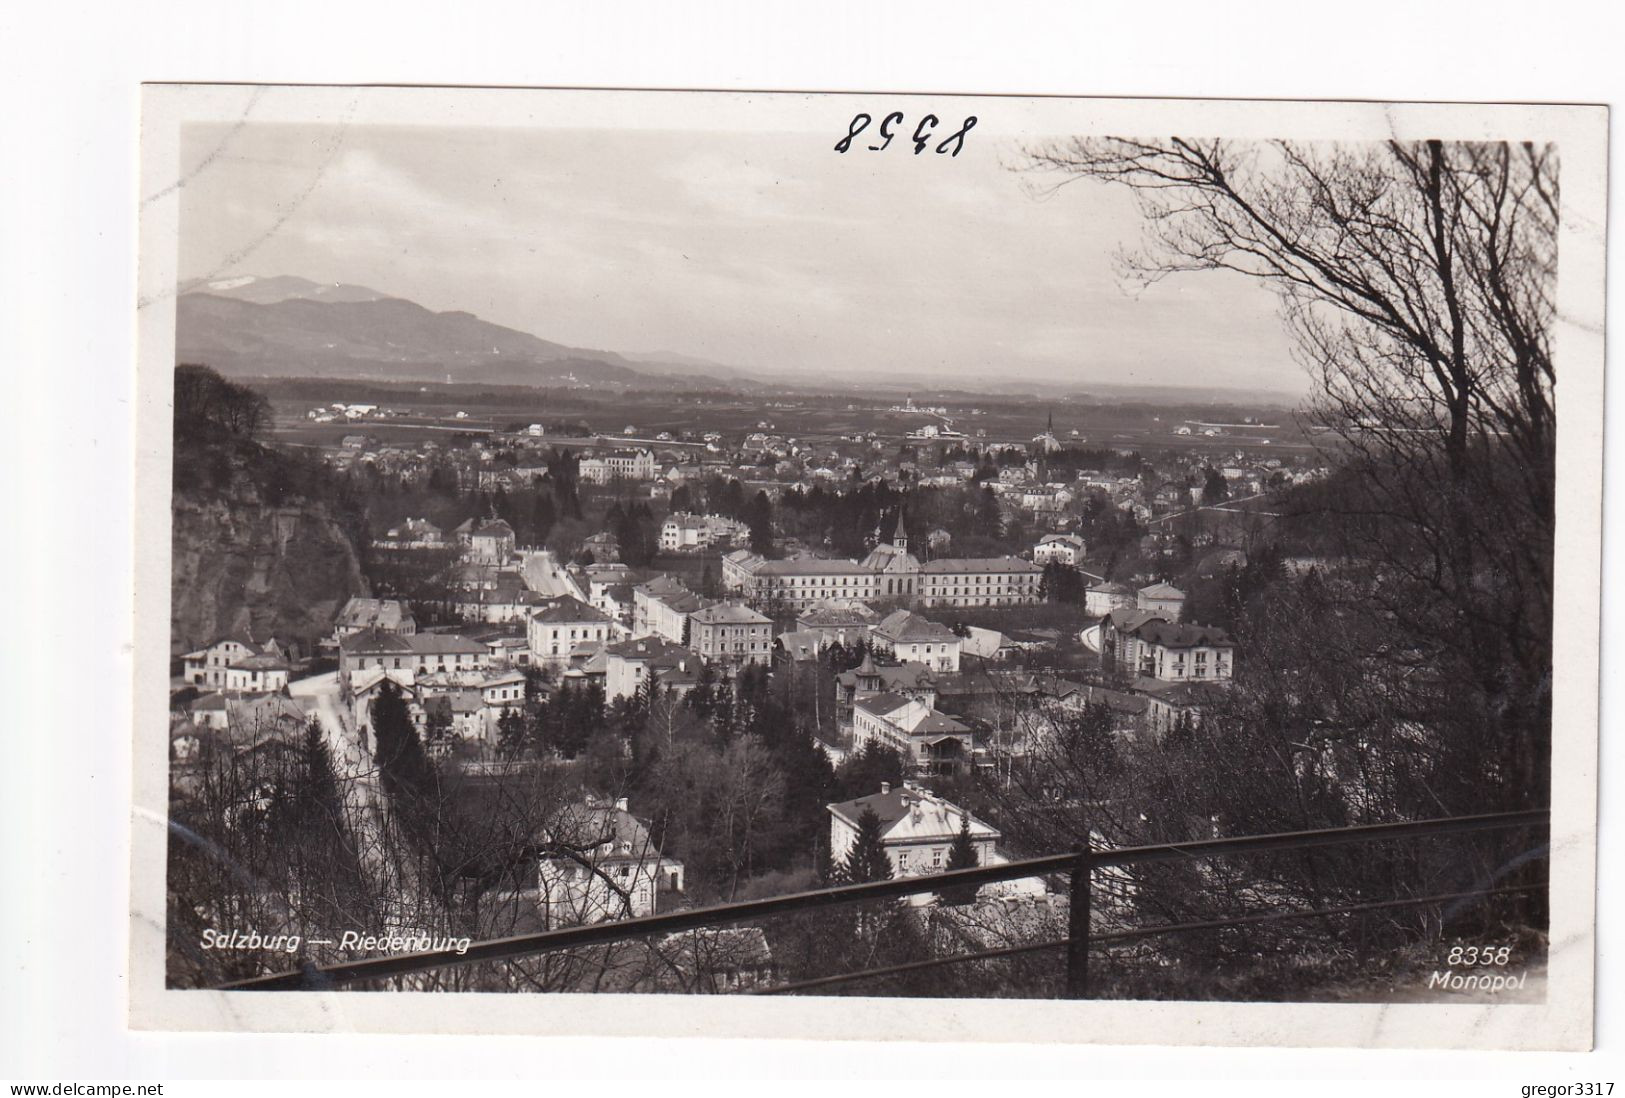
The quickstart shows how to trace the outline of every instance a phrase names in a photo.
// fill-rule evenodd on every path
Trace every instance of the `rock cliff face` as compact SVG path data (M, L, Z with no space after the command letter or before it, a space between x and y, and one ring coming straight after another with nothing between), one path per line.
M232 630L249 629L257 640L275 637L311 652L316 640L330 632L336 611L350 597L370 594L353 542L327 504L317 501L290 500L274 506L239 482L230 494L176 492L172 513L172 653L190 651Z

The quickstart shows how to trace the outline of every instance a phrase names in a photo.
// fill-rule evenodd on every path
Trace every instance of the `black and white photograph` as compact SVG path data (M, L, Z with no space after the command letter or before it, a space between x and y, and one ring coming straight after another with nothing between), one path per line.
M1580 107L1054 99L986 96L153 85L143 93L137 611L132 1015L208 1028L321 1028L324 1010L359 1028L626 1031L1088 1041L1575 1047L1591 1040L1605 109Z

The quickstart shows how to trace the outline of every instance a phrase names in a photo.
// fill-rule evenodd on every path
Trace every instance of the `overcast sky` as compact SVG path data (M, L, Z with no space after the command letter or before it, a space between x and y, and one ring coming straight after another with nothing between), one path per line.
M831 151L841 133L701 134L657 131L304 126L251 123L234 127L194 126L182 146L181 278L287 274L362 285L439 310L461 309L562 344L630 352L671 351L771 373L930 374L944 382L999 373L1053 381L1220 386L1300 394L1306 387L1267 290L1240 277L1218 273L1181 276L1131 295L1115 271L1114 253L1138 240L1141 225L1129 193L1085 181L1038 198L1009 167L1018 150L1010 137L972 129L961 156L913 155L905 134L883 153Z

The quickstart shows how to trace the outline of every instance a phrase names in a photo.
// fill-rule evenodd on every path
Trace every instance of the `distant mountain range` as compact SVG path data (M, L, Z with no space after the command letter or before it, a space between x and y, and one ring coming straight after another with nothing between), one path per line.
M214 280L195 280L181 285L181 294L197 292L261 304L272 304L293 299L332 302L362 302L383 300L390 296L365 287L341 283L318 283L297 276L280 275L271 277L237 276Z
M486 321L463 311L435 312L413 302L349 284L321 284L293 276L258 278L244 276L185 284L177 301L176 361L204 363L228 375L381 378L503 384L571 385L609 389L734 386L750 379L735 369L675 354L626 356L610 351L570 347ZM701 371L713 369L728 380Z
M614 391L658 389L808 389L808 380L738 367L676 352L624 352L572 347L483 320L465 311L435 312L416 303L362 286L281 275L269 277L239 276L183 283L177 301L176 362L203 363L229 375L431 381L483 384L565 386ZM1009 375L994 371L982 386L968 378L952 378L949 388L1019 399L1022 395L1069 396L1107 400L1196 400L1228 403L1263 398L1266 403L1292 403L1290 396L1211 388L1051 380L1022 376L1019 393L1012 390ZM819 391L870 395L938 392L948 378L871 370L860 373L825 372L818 380Z

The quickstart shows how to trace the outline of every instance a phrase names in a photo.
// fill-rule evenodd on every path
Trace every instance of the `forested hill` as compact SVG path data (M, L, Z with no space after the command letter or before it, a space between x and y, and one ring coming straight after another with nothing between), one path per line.
M193 289L180 295L176 307L177 362L207 362L228 376L363 378L418 381L450 379L487 384L556 384L609 390L713 387L724 383L689 364L641 360L636 365L614 352L565 346L458 311L435 312L408 300L381 296L366 299L362 288L340 287L330 296L255 299Z
M192 650L230 631L249 630L257 641L273 637L308 649L330 630L335 611L348 597L370 593L360 563L363 540L359 511L344 499L323 465L265 447L255 438L267 422L268 408L261 394L224 380L206 367L182 366L176 370L172 524L172 654Z

